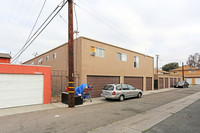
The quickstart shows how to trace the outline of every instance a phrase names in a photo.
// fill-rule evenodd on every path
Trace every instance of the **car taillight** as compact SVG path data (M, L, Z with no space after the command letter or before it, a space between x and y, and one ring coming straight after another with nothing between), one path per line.
M116 95L116 93L117 92L113 91L112 95Z

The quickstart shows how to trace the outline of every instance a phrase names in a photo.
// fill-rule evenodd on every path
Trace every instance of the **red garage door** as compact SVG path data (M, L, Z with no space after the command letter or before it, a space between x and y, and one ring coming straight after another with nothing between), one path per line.
M125 84L129 84L133 86L138 89L143 90L143 77L124 77L124 82Z
M159 89L163 89L164 88L163 83L163 78L159 78Z
M117 77L109 76L87 76L87 83L88 85L92 85L93 86L91 95L93 98L96 97L100 97L100 95L104 86L107 84L119 84L120 82L120 77L116 76Z
M168 85L168 78L165 78L165 88L166 88L170 87Z
M146 91L151 90L152 90L152 77L146 77Z

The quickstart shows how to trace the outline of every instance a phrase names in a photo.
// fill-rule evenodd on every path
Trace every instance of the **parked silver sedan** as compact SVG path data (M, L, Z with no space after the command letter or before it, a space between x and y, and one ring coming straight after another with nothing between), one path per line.
M122 101L127 98L136 97L140 98L142 95L142 91L128 84L108 84L106 85L105 85L102 91L102 92L101 96L104 97L106 98L104 99L120 99L118 100Z

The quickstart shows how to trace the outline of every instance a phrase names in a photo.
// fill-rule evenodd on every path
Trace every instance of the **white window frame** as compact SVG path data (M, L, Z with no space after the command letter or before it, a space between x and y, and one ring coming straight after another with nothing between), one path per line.
M189 73L196 73L196 71L189 71Z
M53 59L56 59L56 53L53 53Z
M40 58L38 61L38 65L42 65L43 63L43 58Z
M123 61L127 61L127 54L122 53L118 52L117 53L117 59Z
M139 68L139 57L138 56L134 56L134 66L135 68Z
M94 47L95 51L94 50L95 53L96 58L97 57L101 57L104 58L105 56L105 49L97 47L92 46L90 47Z

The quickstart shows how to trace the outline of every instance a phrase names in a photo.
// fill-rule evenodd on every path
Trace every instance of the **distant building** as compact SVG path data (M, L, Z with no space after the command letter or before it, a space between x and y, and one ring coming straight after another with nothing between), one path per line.
M200 68L196 68L185 65L184 66L184 79L190 84L200 84ZM182 76L182 67L180 67L175 69L174 69L170 71L170 75L178 75Z
M0 53L0 63L10 63L11 56L9 55L11 54L4 53Z
M93 86L92 97L96 97L100 96L102 90L105 84L110 84L125 83L133 85L135 87L144 91L153 90L153 85L154 79L153 81L154 72L153 74L154 62L154 58L150 56L115 46L102 42L87 38L83 37L78 37L74 42L74 69L75 85L77 86L82 83L86 83ZM68 70L68 43L67 43L60 46L38 56L25 62L24 64L46 65L51 66L52 72L52 89L56 92L56 88L60 89L57 92L63 91L65 87L67 82ZM65 83L60 86L58 84L62 81Z
M170 75L170 72L165 71L158 69L158 73L157 74L157 69L154 69L154 88L157 89L172 88L174 87L175 83L182 80L182 76L178 75Z

